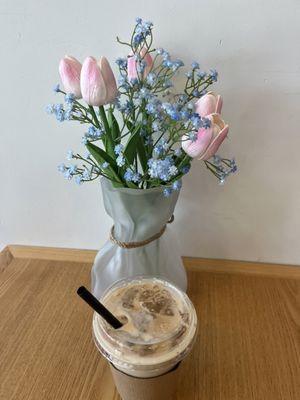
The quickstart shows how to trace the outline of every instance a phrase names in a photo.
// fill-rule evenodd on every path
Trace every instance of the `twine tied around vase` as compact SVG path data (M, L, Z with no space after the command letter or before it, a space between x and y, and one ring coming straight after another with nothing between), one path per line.
M114 235L114 224L111 228L110 232L110 236L109 238L111 242L119 246L120 247L128 249L133 248L141 247L144 246L161 237L165 231L168 223L172 223L174 220L174 215L172 215L172 216L168 222L163 227L160 231L149 238L142 241L132 242L123 242L116 239Z

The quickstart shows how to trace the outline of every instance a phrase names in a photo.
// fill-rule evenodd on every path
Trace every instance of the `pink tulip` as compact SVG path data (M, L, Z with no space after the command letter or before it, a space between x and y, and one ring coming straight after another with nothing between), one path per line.
M195 104L195 110L201 117L205 117L211 114L215 113L219 114L221 113L222 105L222 99L220 95L217 95L212 92L208 92L208 93L201 97Z
M59 67L59 71L64 88L67 93L73 93L77 99L81 98L80 80L81 64L77 59L71 56L65 56L60 62Z
M131 53L128 58L127 65L128 73L128 77L129 81L138 77L137 68L137 61L135 60L135 56ZM153 61L152 56L148 53L146 48L145 47L140 51L140 56L146 64L142 77L144 78L147 76L151 69L153 65Z
M208 129L202 128L198 129L197 138L195 142L191 141L186 134L183 138L182 145L183 150L191 157L200 159L201 160L207 160L213 156L218 150L221 144L226 137L228 133L229 128L221 118L219 114L214 113L206 117L211 120L211 125Z
M117 95L117 87L114 75L111 69L110 65L108 61L105 57L101 57L99 61L92 57L87 57L84 62L82 66L80 81L81 87L82 96L85 101L90 105L95 106L99 106L113 102Z

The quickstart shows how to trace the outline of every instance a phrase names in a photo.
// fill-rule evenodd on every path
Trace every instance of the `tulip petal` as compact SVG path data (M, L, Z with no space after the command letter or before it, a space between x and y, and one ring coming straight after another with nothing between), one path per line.
M196 141L192 141L185 136L183 137L182 146L183 150L191 157L193 158L201 156L206 150L211 142L213 138L213 130L211 126L210 128L204 129L206 128L201 128L198 130L197 137Z
M215 112L219 114L221 114L222 107L223 105L223 101L221 96L219 95L217 95L216 109Z
M133 54L131 52L128 57L127 66L128 79L130 80L134 79L138 77L137 68L137 63ZM153 59L149 52L148 52L146 47L143 47L140 52L141 59L142 57L146 64L143 74L143 78L145 78L148 74L152 68L153 64Z
M65 56L60 62L59 67L59 71L62 82L66 93L73 93L77 99L81 98L80 77L81 69L82 67L80 62L75 58L71 56Z
M216 113L220 113L222 108L222 99L220 95L217 95L212 92L208 92L208 93L201 97L195 104L195 110L201 117L205 117L211 114Z
M224 140L227 136L228 135L229 127L228 125L225 125L221 131L219 133L213 140L204 153L199 159L203 160L207 160L213 156L218 150L220 146Z
M87 57L84 62L82 66L80 82L81 84L82 98L90 105L95 106L99 106L104 105L107 97L107 92L104 80L101 71L97 62L93 57Z
M118 90L117 89L116 81L112 70L108 61L105 57L101 57L98 64L102 73L103 79L106 86L107 94L105 104L110 103L114 101L117 95Z
M152 68L153 64L153 59L151 55L144 46L143 49L141 51L141 56L144 60L146 64L146 65L143 76L145 78L148 74Z
M128 79L129 81L134 79L137 78L138 75L137 74L136 65L136 61L133 55L129 55L128 57L127 64L127 69Z

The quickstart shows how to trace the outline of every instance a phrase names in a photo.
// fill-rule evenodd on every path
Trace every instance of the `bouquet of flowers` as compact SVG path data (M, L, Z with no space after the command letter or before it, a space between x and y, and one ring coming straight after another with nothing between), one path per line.
M185 64L179 59L172 59L169 53L161 48L153 48L153 23L137 18L130 40L126 42L117 37L117 41L127 48L127 56L116 60L119 71L118 86L109 62L104 56L97 61L94 57L87 57L82 64L74 57L66 56L60 62L59 69L64 91L57 85L53 90L64 95L64 103L47 105L47 112L54 115L59 122L69 120L88 125L82 140L87 152L83 155L72 151L68 152L67 160L76 160L77 164L69 165L61 164L58 168L64 175L66 179L75 179L78 184L96 179L100 176L110 179L115 187L123 187L145 189L163 186L165 196L169 196L173 190L179 190L181 186L181 178L189 172L192 159L197 158L223 183L226 177L237 169L234 159L223 158L215 154L228 133L228 126L221 117L222 98L207 89L217 80L218 73L213 69L206 73L200 69L198 62L193 62L189 71L185 72L185 84L181 92L176 93L173 87L173 79L181 71Z

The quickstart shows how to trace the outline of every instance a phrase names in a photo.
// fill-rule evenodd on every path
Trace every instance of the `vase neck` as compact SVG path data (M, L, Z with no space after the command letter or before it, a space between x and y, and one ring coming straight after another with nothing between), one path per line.
M117 240L124 242L132 242L143 241L148 239L160 232L170 219L172 217L176 204L178 198L179 192L174 192L168 197L163 197L163 188L154 188L158 190L147 189L143 190L135 189L113 188L112 183L106 180L102 180L102 187L105 210L112 218L114 222L114 235Z

